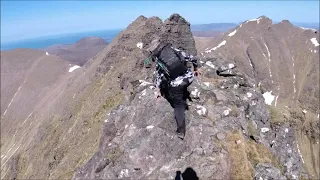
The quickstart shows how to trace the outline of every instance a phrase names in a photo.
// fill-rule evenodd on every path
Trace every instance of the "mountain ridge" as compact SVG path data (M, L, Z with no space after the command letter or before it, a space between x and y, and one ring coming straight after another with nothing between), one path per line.
M103 39L99 37L86 37L77 41L76 43L68 45L58 44L52 45L46 48L42 49L43 50L50 53L50 54L54 54L72 63L72 64L76 64L80 66L83 66L88 60L99 52L104 48L107 46L107 42Z
M310 119L313 114L289 108L280 109L280 96L278 100L278 107L274 106L277 97L271 97L271 106L266 104L265 93L273 95L265 84L271 83L271 79L262 82L260 87L255 78L269 76L269 71L259 70L259 62L269 63L268 57L274 58L275 50L271 45L281 39L279 34L272 36L277 30L268 27L268 21L260 20L258 28L256 19L241 26L247 28L248 35L242 32L243 36L237 37L240 31L236 28L207 42L209 46L196 49L196 43L191 33L190 24L178 14L174 14L164 21L156 17L147 18L143 16L138 17L109 44L82 66L72 72L66 72L71 66L64 62L67 66L63 70L62 78L51 88L47 88L48 92L35 109L25 113L23 117L15 119L19 127L3 124L1 134L1 178L36 179L80 179L103 178L111 179L174 178L176 171L183 170L188 166L193 168L201 179L221 179L225 178L242 179L262 178L289 179L316 177L319 172L310 164L318 158L315 151L311 153L309 147L318 148L317 143L309 143L309 136L317 136L314 126L319 126ZM173 132L175 126L171 107L163 98L159 101L154 100L153 68L145 69L143 64L148 55L144 50L155 37L161 37L181 46L193 55L199 55L199 69L202 73L190 87L192 99L190 110L186 112L187 120L187 133L185 141L178 139ZM233 46L228 47L231 51L221 50L230 44L241 50L250 57L242 61L232 57ZM265 33L254 31L263 29L272 38L250 43L251 36L256 38ZM302 37L312 38L312 31L303 31ZM303 128L297 130L292 122L303 124ZM57 57L41 52L40 57ZM249 76L252 70L249 62L258 69ZM239 41L231 43L227 37L235 38ZM17 103L25 100L21 97L13 101ZM9 121L10 117L6 116L1 121ZM301 129L310 131L304 137L305 130L301 134ZM294 136L297 131L302 136ZM264 58L263 53L267 59L257 61ZM247 65L250 71L245 70ZM9 109L13 112L18 109Z
M319 49L318 45L319 35L317 31L302 28L294 26L290 21L284 20L276 24L272 23L272 19L260 17L256 19L246 21L233 29L213 39L209 42L201 43L201 39L198 39L198 44L202 45L198 50L202 57L222 57L231 61L243 72L256 81L255 86L260 88L262 93L270 93L272 100L270 104L272 109L277 109L279 115L284 114L286 120L295 125L302 135L310 138L303 137L303 142L298 135L295 139L300 139L300 147L304 142L310 146L314 147L314 151L305 149L303 153L305 158L309 154L313 154L320 149L317 143L313 144L313 138L319 137L319 82ZM313 159L307 160L314 165L308 165L308 171L312 172L317 178L320 172L316 170L319 165L318 160L320 156L314 156ZM285 115L289 108L300 116L302 122L292 122L292 117ZM310 127L305 125L306 121L310 123Z

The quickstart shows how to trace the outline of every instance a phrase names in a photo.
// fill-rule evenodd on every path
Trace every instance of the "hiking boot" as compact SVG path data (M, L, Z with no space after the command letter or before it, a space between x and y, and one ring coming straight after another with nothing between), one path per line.
M184 139L185 135L185 133L183 132L176 131L176 133L179 139L180 138L182 141Z

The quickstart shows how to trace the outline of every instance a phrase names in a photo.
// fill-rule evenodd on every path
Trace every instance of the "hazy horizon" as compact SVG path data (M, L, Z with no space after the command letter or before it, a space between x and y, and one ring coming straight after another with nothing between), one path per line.
M101 29L81 31L67 32L60 33L56 33L44 35L37 36L33 37L29 37L21 39L18 39L10 41L2 41L1 39L1 45L5 45L14 43L18 43L23 41L27 41L40 39L51 38L55 38L71 35L88 33L95 32L115 31L120 31L126 28L127 27L122 27L124 28L108 29ZM310 28L312 26L311 28L316 28L317 29L319 28L319 24L318 23L314 23L296 22L291 22L292 24L296 26L303 25L308 25L308 27L303 27L306 28ZM239 24L242 22L208 22L210 23L198 24L191 24L191 26L205 25L216 24ZM274 24L279 23L280 21L278 22L274 22ZM318 27L315 27L316 26Z
M49 47L49 46L58 44L66 45L73 44L83 38L90 37L99 37L103 39L107 42L110 43L115 36L121 31L126 28L112 29L101 29L89 31L76 32L60 33L61 34L43 35L41 36L22 39L11 41L5 42L1 41L1 50L9 50L19 48L28 48L39 49ZM216 24L214 31L226 31L234 27L238 25L243 22L219 22L221 23L214 22L216 23L196 24L191 24L191 30L198 31L212 31L207 29L212 28L211 24ZM313 23L301 23L291 22L294 26L308 28L319 29L319 24ZM276 24L280 22L272 22ZM225 24L221 27L219 26ZM229 24L229 26L225 25Z
M221 1L1 1L1 42L9 42L43 36L54 35L69 33L102 30L123 29L139 16L143 15L147 17L156 16L164 20L174 13L178 13L185 18L192 24L227 23L236 23L255 18L264 15L275 21L281 21L286 19L292 22L315 23L319 23L319 1Z

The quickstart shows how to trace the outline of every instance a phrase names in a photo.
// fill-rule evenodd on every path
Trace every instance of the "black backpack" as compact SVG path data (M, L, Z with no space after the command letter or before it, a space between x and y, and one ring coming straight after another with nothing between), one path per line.
M182 57L181 53L176 51L172 48L171 49L171 44L168 44L162 48L157 54L156 57L156 61L159 66L163 71L166 76L170 79L174 79L179 76L185 73L188 69L184 61L183 60L184 57Z

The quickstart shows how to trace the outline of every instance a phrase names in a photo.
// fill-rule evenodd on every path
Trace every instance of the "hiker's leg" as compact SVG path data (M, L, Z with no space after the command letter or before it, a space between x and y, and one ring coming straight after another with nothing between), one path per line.
M184 93L185 95L185 86L179 86L175 88L174 89L174 110L175 117L177 124L177 128L178 132L185 134L185 129L186 131L185 124L185 111L187 108L186 99Z
M170 95L170 92L169 87L162 87L161 89L160 87L160 92L163 97L169 102L172 108L174 108L173 101L173 100Z
M184 81L183 85L182 83L180 87L182 92L183 92L183 101L184 101L186 106L186 110L189 110L189 106L187 102L188 99L191 103L192 100L190 94L191 94L188 90L188 88L190 85L191 84L187 78L185 78Z
M174 110L175 117L177 125L177 130L180 134L181 133L185 134L186 129L185 124L185 107L175 107Z

